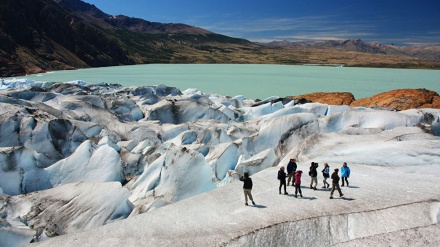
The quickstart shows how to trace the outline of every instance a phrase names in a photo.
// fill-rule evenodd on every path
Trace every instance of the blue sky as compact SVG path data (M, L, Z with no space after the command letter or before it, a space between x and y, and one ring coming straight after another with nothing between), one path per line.
M114 15L121 14L154 22L171 23L182 23L203 28L213 32L257 42L269 42L275 40L297 41L302 40L334 40L360 38L366 41L400 45L417 45L440 44L440 0L420 0L416 1L402 0L348 0L275 0L269 1L241 0L99 0L83 0L87 3L93 4L106 13Z

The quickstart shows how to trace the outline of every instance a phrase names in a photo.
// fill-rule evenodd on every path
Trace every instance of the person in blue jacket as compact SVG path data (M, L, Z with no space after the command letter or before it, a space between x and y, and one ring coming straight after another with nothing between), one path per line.
M323 176L323 184L324 184L322 188L329 188L330 184L327 181L327 180L330 176L330 168L328 164L329 163L324 163L324 169L322 170Z
M346 162L344 162L342 167L341 168L342 186L341 184L342 188L344 186L344 182L346 182L346 185L349 186L348 178L350 177L350 168L348 167Z

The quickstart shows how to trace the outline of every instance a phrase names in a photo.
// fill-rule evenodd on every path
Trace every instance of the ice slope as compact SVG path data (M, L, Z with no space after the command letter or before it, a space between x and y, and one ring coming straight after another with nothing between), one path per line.
M327 246L357 243L349 246L363 246L374 238L380 238L379 246L407 246L404 239L393 238L387 239L390 234L394 236L412 231L417 233L418 229L431 228L433 235L426 235L422 238L418 235L412 233L412 238L418 238L426 246L437 246L440 242L438 231L440 212L440 185L437 180L440 173L438 166L430 165L405 167L399 166L388 167L357 164L350 164L352 171L349 187L342 187L344 198L329 199L329 189L308 190L308 177L303 178L303 198L296 198L291 195L278 195L278 183L276 177L277 168L266 169L252 176L254 184L253 193L257 206L245 206L242 190L242 183L237 181L211 191L157 209L125 220L116 222L90 231L61 236L31 246L191 246ZM299 163L300 169L306 170L309 164ZM289 186L287 191L293 193L293 187ZM338 165L331 163L332 169ZM413 168L420 172L412 172Z
M1 246L19 246L32 241L33 237L38 237L42 240L62 234L67 234L78 231L78 229L85 230L92 229L120 218L125 218L129 215L133 208L132 204L127 200L130 194L127 189L122 188L121 184L116 182L108 183L72 183L60 186L53 189L31 193L25 196L17 197L9 197L1 198L1 212L8 215L8 219L15 219L8 221L2 221L2 227L0 228Z
M299 104L274 97L258 102L238 96L232 98L214 94L205 94L194 89L184 91L164 86L154 86L126 88L77 82L69 84L33 84L40 89L28 88L25 84L15 85L19 88L0 92L0 182L2 206L0 210L0 245L15 246L35 238L43 243L49 237L70 239L69 234L80 233L109 223L116 219L120 221L101 228L113 231L86 237L92 244L111 243L96 236L105 235L118 245L127 239L129 245L158 244L167 245L177 241L178 245L262 245L290 245L292 240L309 245L314 241L320 246L342 243L403 231L416 232L438 222L438 186L434 179L439 177L440 149L439 109L415 109L398 112L386 110L332 106L317 103ZM352 168L354 185L349 189L345 202L329 201L329 191L308 191L307 167L313 160L321 165L327 161L332 169L347 161ZM275 166L286 165L290 157L296 157L304 174L304 193L307 200L299 201L289 196L278 197ZM244 207L239 176L247 170L255 180L258 211ZM90 192L82 187L88 184L101 184L103 189ZM103 200L113 191L124 194L117 200ZM384 223L367 222L377 215L389 220ZM29 215L39 221L36 229L26 220ZM416 215L402 219L392 215L404 213ZM126 229L114 234L113 224ZM93 224L81 224L93 218L107 220L93 220ZM366 224L367 235L359 233ZM95 205L102 205L111 211L102 210ZM66 246L77 244L66 239ZM79 193L88 199L79 200ZM351 190L358 197L349 196ZM347 227L333 227L338 223ZM70 192L61 196L60 191Z

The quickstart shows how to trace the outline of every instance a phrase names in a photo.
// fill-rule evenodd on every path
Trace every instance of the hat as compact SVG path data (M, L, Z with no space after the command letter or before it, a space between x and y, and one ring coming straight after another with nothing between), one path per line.
M334 171L339 171L339 169L337 168L335 168Z

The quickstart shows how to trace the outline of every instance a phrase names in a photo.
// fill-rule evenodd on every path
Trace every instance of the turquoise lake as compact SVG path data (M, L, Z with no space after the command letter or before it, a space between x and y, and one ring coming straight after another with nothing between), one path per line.
M45 81L64 82L76 80L82 80L92 83L98 83L103 82L120 84L124 86L142 86L163 84L176 87L183 91L189 88L196 88L203 92L208 92L228 96L242 95L247 98L262 99L272 96L284 96L305 94L315 92L351 92L357 99L396 89L413 88L424 88L440 93L440 70L393 69L315 66L235 64L149 64L145 65L122 66L61 71L17 77L38 81Z

